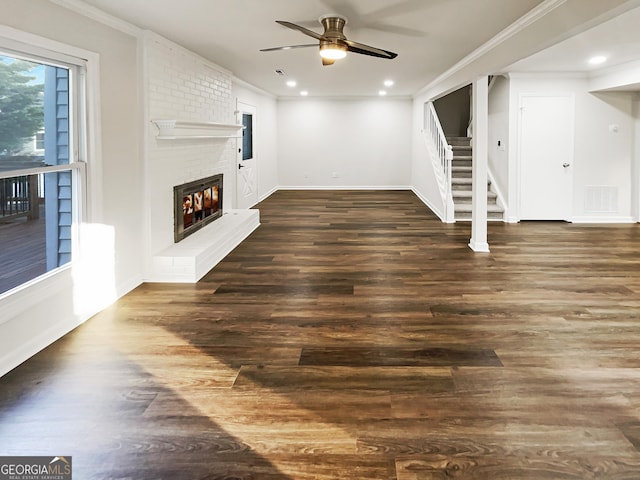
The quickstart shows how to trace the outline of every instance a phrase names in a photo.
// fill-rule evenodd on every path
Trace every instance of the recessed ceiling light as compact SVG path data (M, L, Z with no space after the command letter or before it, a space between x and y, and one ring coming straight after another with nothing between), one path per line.
M607 61L607 57L600 55L599 56L595 56L589 59L589 64L594 65L598 65L603 63Z
M380 90L378 93L379 96L386 96L387 94L388 93L384 90Z
M388 79L384 81L384 86L386 87L390 87L394 85L394 81L389 79Z
M297 84L298 83L294 80L288 80L286 83L287 86L290 87L295 87Z
M308 95L308 91L304 90L300 92L301 97L302 96L306 96Z

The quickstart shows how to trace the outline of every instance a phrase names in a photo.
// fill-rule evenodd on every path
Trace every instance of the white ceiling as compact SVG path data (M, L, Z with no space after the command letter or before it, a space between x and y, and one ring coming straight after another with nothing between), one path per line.
M512 72L548 72L585 73L589 75L597 75L614 67L640 61L640 8L636 8L626 12L568 39L509 66L504 70ZM603 56L607 59L605 63L598 65L591 65L588 60L596 56ZM640 90L640 84L631 84L620 88L620 90Z
M307 90L310 96L368 96L377 94L386 79L393 79L396 85L387 89L389 95L412 95L535 7L544 0L180 0L84 0L85 3L142 28L152 30L230 71L239 78L279 97L298 95L300 90ZM312 38L277 24L274 20L287 20L320 33L322 29L317 19L322 15L331 13L340 14L348 19L344 32L348 39L399 53L397 59L389 60L350 53L347 58L323 68L316 48L308 48L260 53L261 48L289 45L314 43ZM579 39L568 40L567 45L518 65L522 70L537 69L536 61L546 69L567 69L567 59L572 59L571 69L580 70L578 50L586 52L593 45L602 44L602 51L612 51L621 58L640 57L638 31L639 19L637 10L634 17L625 21L624 30L613 23L609 29L588 38L584 45ZM292 89L285 85L287 79L295 79L299 85ZM287 73L283 78L274 72L278 69Z

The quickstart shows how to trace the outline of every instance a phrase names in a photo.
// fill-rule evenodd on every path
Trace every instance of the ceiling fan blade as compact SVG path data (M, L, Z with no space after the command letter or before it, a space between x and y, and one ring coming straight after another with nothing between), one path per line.
M299 31L302 33L318 40L324 39L323 35L317 33L304 27L295 24L287 21L276 20L276 23L282 25L291 29Z
M333 59L329 59L322 57L322 65L325 66L329 66L334 64L335 62L335 60Z
M389 59L393 59L397 57L397 53L370 46L349 40L343 40L347 45L349 51L356 53L372 56L376 57Z
M263 49L259 50L265 52L270 51L287 50L301 48L315 47L318 48L318 44L316 43L314 44L307 44L295 45L287 46L275 47Z

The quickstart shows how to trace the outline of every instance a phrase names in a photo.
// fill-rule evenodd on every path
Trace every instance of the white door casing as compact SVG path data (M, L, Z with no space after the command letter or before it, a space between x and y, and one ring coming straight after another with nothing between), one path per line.
M242 138L237 139L236 160L236 208L241 209L245 209L250 208L258 202L257 181L257 166L255 146L256 120L256 107L237 101L237 107L238 123L245 125Z
M564 220L569 221L572 214L572 187L574 139L574 95L556 95L552 96L522 95L520 101L518 164L519 180L519 220Z

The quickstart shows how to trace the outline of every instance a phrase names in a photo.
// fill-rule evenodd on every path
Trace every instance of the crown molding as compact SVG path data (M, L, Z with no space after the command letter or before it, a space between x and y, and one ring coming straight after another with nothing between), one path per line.
M140 35L142 31L142 29L126 21L105 12L95 7L89 5L80 0L49 0L50 2L55 4L91 19L129 35L136 37Z

